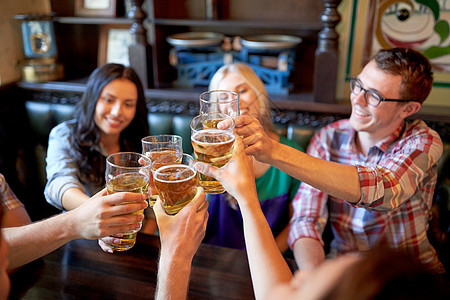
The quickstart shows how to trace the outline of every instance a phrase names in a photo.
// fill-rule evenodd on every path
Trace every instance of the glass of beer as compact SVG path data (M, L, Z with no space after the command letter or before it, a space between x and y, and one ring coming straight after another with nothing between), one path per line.
M107 191L108 194L113 194L119 192L129 192L147 194L147 190L151 174L151 162L149 158L142 154L131 152L118 152L107 157L106 162L106 168L105 175ZM112 236L121 240L120 244L116 244L106 243L106 245L117 251L126 251L133 247L136 241L136 234L138 230L133 230ZM133 213L143 213L143 209Z
M194 198L197 192L198 181L197 178L197 173L194 167L195 162L193 157L187 154L182 154L182 159L177 163L160 166L156 171L153 167L152 171L154 179L154 183L157 189L166 213L172 215L176 214Z
M152 169L157 169L162 166L169 164L181 162L183 152L182 147L182 138L177 135L153 135L145 137L141 140L142 144L143 154L150 158L152 162ZM158 195L158 192L154 185L153 181L153 177L151 175L149 186L149 204L151 208L154 204Z
M215 112L223 113L229 115L234 118L240 116L239 105L239 94L231 91L225 90L213 90L202 93L200 96L200 114Z
M234 121L232 117L226 114L220 113L206 113L196 116L191 122L191 140L193 147L196 161L203 162L218 167L222 167L231 159L233 151L233 147L235 139L234 128ZM199 185L203 187L206 193L213 194L219 194L224 192L224 189L218 180L212 177L199 173ZM218 129L217 124L223 121L228 125L226 129Z

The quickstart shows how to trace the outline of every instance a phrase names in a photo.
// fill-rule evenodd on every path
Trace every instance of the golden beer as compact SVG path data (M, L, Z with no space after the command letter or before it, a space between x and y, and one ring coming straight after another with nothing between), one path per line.
M194 133L191 137L191 139L195 155L196 161L207 163L220 168L226 164L231 159L233 152L233 148L235 137L233 132L228 130L210 129L204 129ZM206 193L213 194L218 194L224 192L224 189L220 183L215 178L199 173L199 183L204 189Z
M137 193L146 194L147 189L149 180L149 177L139 173L124 173L112 178L107 184L107 193L110 195L119 192L130 192ZM116 251L124 251L129 249L135 245L136 239L136 234L138 230L132 230L126 233L122 233L115 237L120 239L120 244L115 244L105 243L111 247ZM133 214L143 214L143 209L138 211L131 213ZM126 204L125 202L120 204Z
M175 215L196 196L198 182L197 181L196 171L191 167L187 165L177 164L160 167L154 174L154 182L164 207L167 214Z
M156 170L161 167L166 165L180 163L182 159L182 153L174 150L167 150L163 151L159 151L147 152L144 154L151 159L152 163L152 170ZM151 174L149 185L149 203L150 207L153 207L155 203L158 196L157 190L154 184L153 176Z
M180 163L183 151L182 150L182 138L177 135L154 135L145 137L141 140L142 144L143 154L149 157L152 163L152 169L155 170L162 166L175 163ZM157 190L154 185L153 176L151 176L149 186L149 206L153 207L156 201L158 194Z

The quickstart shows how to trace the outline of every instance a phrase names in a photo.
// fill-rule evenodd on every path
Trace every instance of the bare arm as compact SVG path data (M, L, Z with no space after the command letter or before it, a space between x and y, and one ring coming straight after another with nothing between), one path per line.
M96 195L89 201L77 208L69 212L60 214L45 220L27 225L18 227L14 227L2 228L2 232L10 248L9 263L8 269L15 268L45 255L74 239L80 238L95 239L117 233L132 230L140 227L139 221L143 220L143 215L129 213L148 207L144 195L133 193L120 193L106 196L106 191L104 190ZM129 204L120 205L125 202Z
M324 262L325 256L324 250L320 242L315 239L309 238L299 238L294 244L293 250L295 259L298 266L300 270L307 270L312 269Z
M83 191L78 188L70 188L66 190L62 196L62 199L61 199L63 207L67 210L71 210L78 207L79 206L88 200L89 200L89 196L83 192Z
M287 241L289 233L289 225L287 225L275 238L276 243L280 251L280 252L284 253L283 252L289 249L289 247Z
M242 140L236 135L235 148L232 160L226 165L219 169L212 166L201 163L196 163L196 167L200 172L214 177L220 181L227 191L237 199L240 207L244 223L244 234L252 280L256 298L263 299L272 288L282 282L287 282L292 279L292 274L279 249L273 237L272 232L262 211L257 197L253 171L253 166L251 157L245 155Z
M186 299L192 260L205 234L206 227L208 216L207 208L208 204L205 200L206 196L203 189L199 188L195 198L177 214L172 216L166 214L161 204L159 197L153 208L155 213L160 231L161 245L161 250L158 268L158 274L157 291L154 299Z
M275 141L267 136L258 121L252 117L242 116L236 120L236 133L241 136L244 136L244 142L246 146L245 152L249 155L253 155L257 160L268 163L301 181L305 182L329 195L355 203L361 198L360 189L360 182L356 167L332 162L317 158L311 156L293 148Z

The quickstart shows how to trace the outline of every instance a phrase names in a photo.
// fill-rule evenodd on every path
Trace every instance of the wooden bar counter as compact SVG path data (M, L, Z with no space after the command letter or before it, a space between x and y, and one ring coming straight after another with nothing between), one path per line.
M129 251L111 254L103 252L95 240L75 240L47 255L41 259L29 264L10 275L12 286L10 299L154 299L157 279L157 266L160 246L159 237L142 234L138 234L136 245ZM253 291L246 252L238 250L202 244L194 258L190 278L188 299L254 299Z

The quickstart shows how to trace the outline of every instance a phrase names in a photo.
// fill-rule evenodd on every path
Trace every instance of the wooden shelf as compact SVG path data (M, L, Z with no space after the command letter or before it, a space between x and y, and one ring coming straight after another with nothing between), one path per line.
M232 20L215 20L193 19L169 19L157 18L153 20L148 20L156 25L173 26L185 26L208 27L221 27L230 28L234 27L241 28L251 28L274 29L309 31L317 32L321 30L323 26L320 22L314 23L305 23L297 22L299 23L285 22L272 22L254 21Z
M274 109L320 113L325 113L345 115L350 115L351 111L351 107L349 103L343 102L330 104L313 102L313 94L310 92L300 92L286 95L270 95L271 101L271 107ZM167 100L185 102L197 102L200 94L206 90L206 86L202 88L165 88L145 89L145 95L147 99ZM85 78L80 80L71 82L52 82L34 83L21 81L17 83L18 87L25 90L30 90L40 92L69 92L82 93L85 89ZM421 119L427 121L450 123L450 107L423 106L420 111L413 115L411 119Z
M91 24L95 25L102 24L132 24L134 20L126 18L108 17L103 18L99 17L56 17L52 19L54 20L52 21L63 24L80 24L87 25Z

